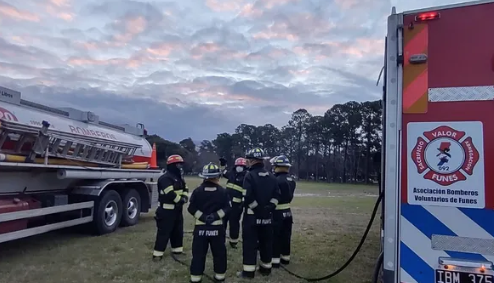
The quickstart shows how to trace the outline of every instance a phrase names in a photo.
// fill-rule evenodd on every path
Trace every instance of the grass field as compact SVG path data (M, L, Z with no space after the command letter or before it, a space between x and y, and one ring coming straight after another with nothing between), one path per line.
M45 234L0 245L0 282L44 283L121 282L138 283L145 282L188 283L188 269L175 262L168 256L160 263L155 263L150 260L156 231L153 212L142 216L140 224L136 226L117 230L115 233L99 237L90 236L72 229ZM377 187L365 186L299 182L293 204L294 226L292 245L292 262L289 266L290 270L310 278L319 277L332 272L342 265L355 249L369 219L372 208L377 197ZM370 282L374 263L378 255L379 246L378 217L370 234L360 253L352 264L344 271L332 279L322 282ZM244 282L233 275L242 268L241 248L228 250L229 261L227 282ZM292 276L281 270L275 270L270 277L257 276L254 282L305 282ZM187 254L187 263L190 262L191 234L185 234L184 244ZM185 230L192 230L192 218L184 211L186 221ZM196 178L189 178L188 183L192 189L201 181ZM205 273L213 275L211 260L209 257Z

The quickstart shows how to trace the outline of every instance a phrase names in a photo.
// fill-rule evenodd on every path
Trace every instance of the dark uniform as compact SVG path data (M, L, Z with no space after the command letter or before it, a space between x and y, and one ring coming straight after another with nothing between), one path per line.
M280 197L280 191L275 177L265 170L263 161L264 155L263 149L255 148L247 153L246 158L251 162L255 160L261 161L250 166L249 170L244 179L243 187L245 191L244 200L244 215L242 223L243 232L242 236L243 242L243 271L237 275L244 278L254 278L255 274L257 257L257 249L259 249L260 257L260 266L259 270L262 275L269 275L272 269L273 237L272 213L273 213Z
M167 161L167 171L158 179L159 205L157 209L155 218L157 226L157 231L156 240L153 253L153 259L158 260L162 258L169 240L170 240L172 253L177 254L183 253L183 204L188 201L188 189L186 184L180 173L180 169L175 165L179 163L183 163L183 159L178 155L171 155Z
M279 201L273 216L274 220L274 233L273 256L273 267L279 267L280 264L289 264L290 260L291 242L292 228L293 222L292 213L290 208L290 204L293 200L296 183L288 172L290 165L289 160L284 156L276 157L273 162L275 174L281 194ZM287 168L284 170L278 170L282 168Z
M188 211L196 219L192 246L192 253L193 257L190 265L191 282L201 282L205 267L206 256L209 247L211 247L216 282L224 282L227 268L227 253L225 243L226 232L224 228L223 219L231 208L229 199L226 190L217 183L221 174L218 166L211 163L203 167L203 173L199 175L206 180L196 189L193 192L191 196Z
M242 213L243 193L244 195L243 183L246 172L246 160L243 158L236 158L234 166L230 173L229 171L228 180L226 186L227 190L232 206L231 212L227 215L227 221L225 221L225 229L229 223L229 242L232 247L236 249L239 239L240 225L240 221Z

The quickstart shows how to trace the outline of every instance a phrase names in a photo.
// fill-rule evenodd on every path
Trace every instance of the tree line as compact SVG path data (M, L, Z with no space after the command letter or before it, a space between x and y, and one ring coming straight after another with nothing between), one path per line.
M284 154L292 161L292 173L300 179L333 182L369 183L376 180L379 169L373 158L374 153L381 149L382 113L381 100L358 103L353 101L342 104L336 104L322 115L312 115L305 109L300 109L292 113L291 117L286 126L278 128L271 124L260 126L244 124L239 125L233 133L221 133L213 140L203 140L197 146L191 138L184 139L177 144L166 140L156 135L148 136L148 142L156 143L158 164L161 168L166 166L166 157L172 154L180 154L186 161L184 168L185 173L190 174L200 171L203 165L209 162L218 162L219 157L224 157L231 166L236 158L243 156L247 150L253 147L262 147L269 156Z

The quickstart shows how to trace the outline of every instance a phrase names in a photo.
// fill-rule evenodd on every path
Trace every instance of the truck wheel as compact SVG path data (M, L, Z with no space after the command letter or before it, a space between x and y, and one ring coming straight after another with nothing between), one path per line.
M122 201L119 194L113 190L107 190L109 191L104 191L96 203L96 210L94 216L94 222L96 230L96 234L101 235L110 233L115 231L119 225L122 217Z
M134 189L130 189L123 193L123 212L121 222L121 226L132 226L137 224L139 220L140 216L141 208L141 198L139 193Z

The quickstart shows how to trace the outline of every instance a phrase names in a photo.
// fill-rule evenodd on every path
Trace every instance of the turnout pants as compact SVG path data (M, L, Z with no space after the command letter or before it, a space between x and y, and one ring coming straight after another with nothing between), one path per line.
M157 226L157 231L156 238L153 255L154 256L162 257L166 248L168 241L170 241L171 249L172 253L179 254L183 252L183 216L181 207L172 209L163 209L162 207L158 207L155 218Z
M283 210L276 210L273 215L274 221L274 231L273 254L273 266L279 266L280 263L285 264L289 264L290 260L291 244L291 240L293 220L290 208Z
M251 278L254 278L257 264L257 250L259 250L260 258L260 266L259 270L261 274L268 275L271 273L273 248L273 229L272 218L262 219L258 219L253 214L245 213L242 223L243 257L243 276Z
M242 207L239 206L234 204L230 212L226 221L225 222L225 227L226 229L228 224L229 228L229 242L232 243L238 243L239 239L240 227L240 221L242 213Z
M190 268L191 282L201 282L205 268L206 256L208 252L208 248L211 247L211 251L213 256L213 266L215 274L215 279L222 282L225 278L225 274L227 269L227 252L225 242L226 232L223 225L196 225L194 230L192 246L192 259Z

